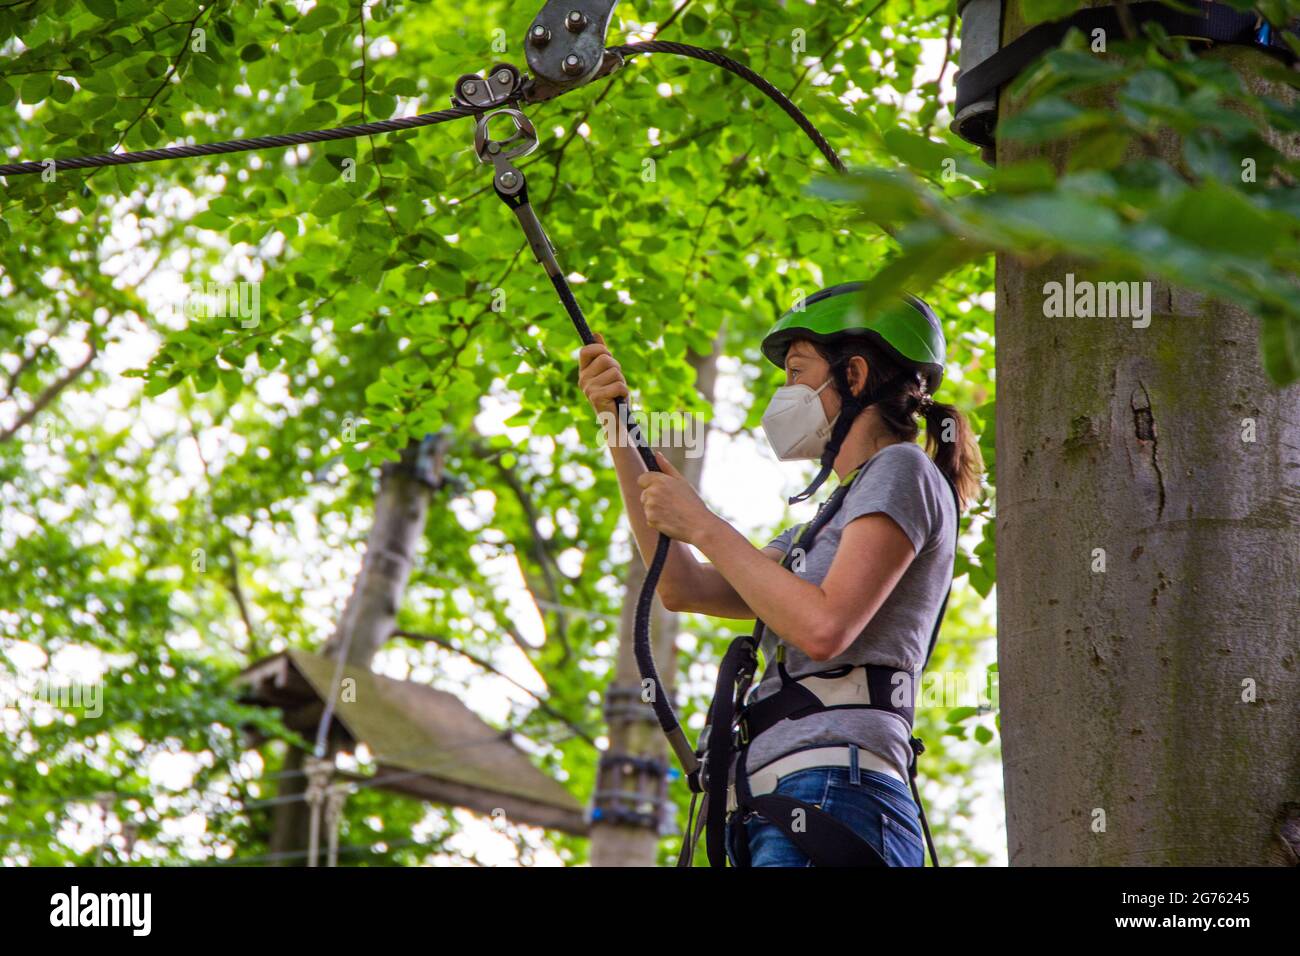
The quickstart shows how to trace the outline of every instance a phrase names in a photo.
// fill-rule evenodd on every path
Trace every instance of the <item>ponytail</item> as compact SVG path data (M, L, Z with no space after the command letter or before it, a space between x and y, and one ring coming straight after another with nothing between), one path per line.
M932 401L922 410L926 431L926 449L941 472L954 484L962 510L978 495L980 475L983 469L982 456L969 422L955 406Z

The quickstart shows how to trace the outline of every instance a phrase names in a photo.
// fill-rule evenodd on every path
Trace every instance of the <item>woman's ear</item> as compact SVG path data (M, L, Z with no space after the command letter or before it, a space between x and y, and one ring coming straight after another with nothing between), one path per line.
M865 392L869 374L869 366L865 358L860 355L855 355L850 358L847 370L850 389L855 396L862 396Z

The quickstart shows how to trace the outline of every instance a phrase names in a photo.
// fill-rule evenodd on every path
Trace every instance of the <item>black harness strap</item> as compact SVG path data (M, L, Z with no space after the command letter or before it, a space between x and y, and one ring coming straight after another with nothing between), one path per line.
M900 673L910 685L912 676L891 667L879 665L861 665L866 675L870 703L827 705L810 689L790 676L781 660L776 663L782 680L781 690L744 708L740 718L741 743L748 743L783 719L796 719L818 712L846 709L875 709L898 716L911 728L914 710L910 704L893 704L892 699ZM854 668L851 664L829 671L808 675L805 679L835 679L847 676Z
M1117 6L1082 9L1065 18L1035 26L988 58L957 77L954 116L969 105L990 97L1041 57L1059 45L1071 28L1077 28L1087 34L1099 28L1112 37L1123 37L1124 27ZM1151 22L1160 23L1169 35L1237 45L1251 45L1291 63L1296 58L1277 28L1268 30L1265 39L1260 39L1261 20L1252 12L1238 11L1225 4L1201 0L1199 12L1189 13L1173 9L1164 3L1147 1L1126 5L1135 25Z
M757 645L752 636L743 636L734 640L728 648L720 664L714 698L709 709L705 737L707 744L700 757L698 786L703 785L707 805L701 811L705 816L705 833L707 854L711 866L726 867L725 836L729 762L729 756L733 752L732 736L735 719L735 704L745 693L757 667Z
M748 748L744 747L740 753L735 772L737 802L740 807L751 809L775 826L817 866L830 867L883 867L887 865L882 855L845 824L817 806L787 796L774 793L756 796L750 791L746 761ZM738 848L745 845L742 816L738 811L733 820L736 826L734 846Z

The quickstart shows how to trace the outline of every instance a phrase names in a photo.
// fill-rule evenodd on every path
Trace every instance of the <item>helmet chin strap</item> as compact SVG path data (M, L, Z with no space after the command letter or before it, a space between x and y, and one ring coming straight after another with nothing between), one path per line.
M840 412L832 424L832 433L821 459L821 468L810 484L800 493L788 499L788 503L792 505L803 501L814 495L831 473L834 462L853 422L860 414L911 377L915 377L915 372L904 371L881 385L862 400L860 404L854 401L851 396L847 400L842 397L843 404ZM847 414L848 419L842 430L837 434L837 427ZM850 410L850 404L858 404L856 409Z

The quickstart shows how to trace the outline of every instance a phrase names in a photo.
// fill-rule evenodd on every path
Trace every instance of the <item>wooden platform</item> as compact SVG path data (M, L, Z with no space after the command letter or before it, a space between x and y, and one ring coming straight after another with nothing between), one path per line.
M330 737L346 753L363 743L379 767L376 776L392 777L376 787L489 815L501 809L510 822L544 827L583 836L589 831L582 804L559 783L546 775L505 734L482 721L454 695L414 682L393 679L345 666L344 681L350 679L349 693L337 698ZM240 673L236 681L247 688L241 701L283 710L286 725L312 739L333 680L336 664L331 658L294 649L261 660Z

